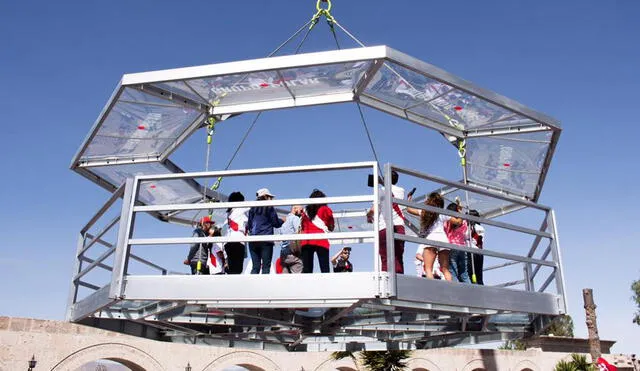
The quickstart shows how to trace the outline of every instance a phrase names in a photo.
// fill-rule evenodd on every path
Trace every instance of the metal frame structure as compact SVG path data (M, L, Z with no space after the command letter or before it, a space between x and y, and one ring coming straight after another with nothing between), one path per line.
M118 320L120 331L165 340L207 344L294 350L317 350L411 348L435 347L519 337L537 332L556 316L566 312L561 262L553 211L545 206L388 164L385 168L385 182L389 182L391 171L467 191L510 200L524 207L541 211L546 215L539 230L430 207L424 204L391 198L389 183L383 189L385 203L380 205L377 181L369 195L227 203L142 205L137 201L139 185L144 182L180 179L359 169L369 169L377 180L377 163L373 162L137 176L120 187L81 231L69 302L68 320L111 329ZM424 279L394 272L394 254L388 254L389 272L381 271L377 253L378 233L373 227L381 216L390 221L391 202L457 217L533 236L535 240L526 256L491 250L480 250L428 240L410 235L388 234L388 246L395 239L481 254L510 261L491 270L517 264L523 265L523 278L494 286L479 286ZM373 271L347 274L255 275L195 276L175 274L153 262L152 257L134 255L130 247L138 245L181 245L200 242L238 242L315 239L339 242L348 239L368 240L373 261ZM338 205L371 202L375 210L383 210L368 230L349 232L339 231L315 236L298 235L215 237L133 238L136 215L142 213L265 205L278 206L298 204L328 203ZM88 232L119 197L123 197L120 216L108 221L105 228L95 233ZM99 269L111 271L111 278L106 284L84 281L86 274ZM127 267L133 259L158 271L157 275L135 275ZM105 232L118 224L117 245L100 240ZM108 248L97 259L87 259L87 251L99 244ZM549 267L553 270L535 290L540 267ZM366 218L364 213L343 211L335 214ZM541 257L536 257L543 241L550 241ZM77 295L82 286L93 292L83 297ZM113 265L105 264L105 260L113 255ZM555 293L547 292L554 282Z
M470 175L464 182L482 187L491 187L497 191L522 197L535 202L539 197L561 129L558 121L501 95L478 87L443 70L386 46L375 46L352 49L284 56L124 75L90 132L73 159L71 168L105 187L113 190L119 186L101 178L96 172L102 166L154 163L167 163L171 154L191 135L203 126L204 116L211 115L220 121L247 112L347 102L360 102L371 107L437 131L450 138L467 139L484 139L536 133L550 133L547 150L543 160L533 171L536 183L530 193L523 193L485 182ZM159 152L130 154L122 153L111 156L88 156L88 150L96 141L106 122L115 116L121 104L154 106L181 107L194 113L174 137L166 138L167 143ZM300 94L294 93L295 83L284 78L283 71L300 70L343 65L351 75L348 86L319 89ZM197 82L225 79L233 84L222 88L232 93L256 93L249 88L260 89L264 84L243 86L250 77L262 73L278 77L280 82L265 84L268 88L275 87L280 92L272 97L263 95L255 98L250 96L238 103L225 103L225 92L212 98L204 96L204 90L193 86ZM459 100L478 103L506 113L493 121L482 121L479 125L462 124L445 112L443 107L451 110L451 103L441 99L447 98L452 101L451 94ZM386 78L410 86L404 95L410 102L405 105L376 95L375 85ZM437 85L442 92L431 97L424 96L424 92L410 81L413 75ZM158 135L147 138L129 137L130 142L149 140L166 141ZM483 215L498 212L513 205L500 205L493 210L483 210ZM429 107L432 114L422 114L415 109ZM140 101L133 101L125 95L138 94ZM498 171L508 172L517 170L504 167ZM482 105L475 114L484 113ZM407 98L407 94L420 97ZM134 171L130 176L140 174ZM353 66L353 71L346 68Z
M124 75L70 164L73 170L113 193L109 199L80 231L68 304L68 320L155 339L203 344L294 350L356 350L425 348L510 339L537 333L555 317L566 312L565 290L554 210L537 203L562 129L555 119L384 45L259 59ZM371 162L185 173L169 158L192 134L214 120L220 122L248 112L354 101L439 132L460 150L463 179L459 183L388 163L380 174L377 163ZM212 237L134 238L136 216L145 212L164 222L191 225L188 213L210 211L216 214L229 207L279 206L324 203L337 205L336 220L356 219L366 226L366 211L349 209L343 205L372 203L375 223L357 230L342 230L314 237L338 243L361 243L371 248L372 271L346 274L186 276L161 265L151 257L132 252L132 246L178 245L205 242L240 242L315 239L307 235ZM392 226L392 203L461 218L534 238L526 256L504 249L478 250L417 237L415 233L385 235L387 247L397 240L478 254L508 261L490 266L484 270L511 272L519 265L523 271L494 286L473 286L424 279L395 273L393 249L387 249L388 272L382 272L378 255L379 235L374 228L381 217ZM305 198L227 203L225 195L202 186L196 179L291 173L370 169L375 179L371 194L315 199ZM479 218L417 203L391 197L391 171L441 186L440 194L462 194L471 209L470 195L478 202L490 200ZM493 219L524 209L537 210L545 215L538 230ZM145 195L143 184L163 183L166 198ZM155 272L137 275L130 268L134 261ZM503 143L518 143L535 149L524 149L515 160L514 147ZM407 218L408 230L418 232L417 221ZM118 215L98 226L115 207ZM105 236L117 230L114 242ZM378 176L383 174L384 184L378 184Z

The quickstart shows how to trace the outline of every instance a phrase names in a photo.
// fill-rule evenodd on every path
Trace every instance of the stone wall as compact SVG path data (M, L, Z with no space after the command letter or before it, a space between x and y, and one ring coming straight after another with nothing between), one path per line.
M188 362L194 371L222 370L229 366L240 365L251 370L357 370L358 366L350 359L335 361L329 359L330 352L285 352L261 351L161 342L139 338L66 322L23 318L0 317L0 371L26 370L33 354L38 363L34 371L45 370L74 370L89 362L101 359L110 359L126 365L136 371L184 370ZM487 350L447 348L414 351L408 364L410 370L449 371L453 370L466 371L485 370L543 371L552 370L556 362L570 357L570 353L551 353L538 350L516 351ZM630 366L628 357L607 355L608 360L621 366L625 363Z

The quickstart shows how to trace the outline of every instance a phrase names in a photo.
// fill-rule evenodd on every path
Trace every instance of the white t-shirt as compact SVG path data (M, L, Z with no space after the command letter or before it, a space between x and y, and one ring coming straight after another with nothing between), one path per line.
M224 256L225 254L221 243L213 243L207 264L208 264L211 275L222 273L224 272L224 265L222 261L221 262L218 256L218 253L222 252Z
M228 226L227 231L227 237L232 237L245 236L246 232L246 225L248 220L248 216L249 208L232 208L231 212L228 214L227 223Z
M386 228L386 224L384 218L384 214L383 210L384 206L384 196L385 192L384 187L380 187L379 194L379 220L378 229L382 230ZM396 185L392 185L392 194L394 198L404 199L405 191L403 188ZM404 226L404 220L403 215L399 214L396 210L393 210L393 222L394 226ZM403 213L402 208L405 208L399 206L400 210L400 213Z
M440 242L449 243L449 240L444 230L444 224L449 220L448 216L441 214L440 213L431 226L426 232L425 238L428 239Z

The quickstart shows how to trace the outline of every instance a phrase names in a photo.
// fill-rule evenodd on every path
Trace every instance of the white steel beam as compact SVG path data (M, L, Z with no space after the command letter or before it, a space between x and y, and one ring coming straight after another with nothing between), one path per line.
M228 105L217 105L212 108L212 114L216 115L237 114L246 112L259 111L308 106L350 102L354 100L354 93L350 91L342 93L327 94L320 92L315 95L264 101L260 102L253 102Z
M122 79L122 86L130 85L181 80L239 74L262 71L266 71L332 64L363 61L386 58L387 48L383 46L374 46L373 47L346 49L342 50L263 58L241 61L172 69L138 73L124 75Z
M550 131L553 129L547 125L541 124L532 124L534 125L518 126L512 126L496 128L484 129L473 129L465 130L465 138L469 138L488 137L509 135L530 133Z

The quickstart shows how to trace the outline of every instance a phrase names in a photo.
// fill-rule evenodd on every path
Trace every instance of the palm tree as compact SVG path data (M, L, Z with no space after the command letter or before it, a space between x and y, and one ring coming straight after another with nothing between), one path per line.
M587 361L586 356L577 354L571 354L571 361L566 361L562 360L557 363L553 371L596 371L595 367Z
M401 371L407 369L407 365L404 360L410 357L411 352L407 350L386 350L388 351L376 352L362 352L361 358L363 365L372 371Z
M360 358L362 365L366 367L368 371L402 371L407 369L406 362L403 360L410 358L410 351L406 350L390 350L386 351L364 351L360 353ZM345 351L334 352L330 355L332 359L337 360L349 357L354 360L354 362L357 366L356 358L353 352Z
M359 365L355 356L354 352L350 351L336 351L331 353L330 358L334 360L340 360L346 358L351 358L356 366L356 367L359 371Z

